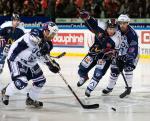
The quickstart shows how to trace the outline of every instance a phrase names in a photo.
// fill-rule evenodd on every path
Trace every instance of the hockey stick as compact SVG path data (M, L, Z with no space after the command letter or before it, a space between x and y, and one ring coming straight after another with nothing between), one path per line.
M123 71L123 69L120 69L119 66L116 61L116 58L113 59L115 59L114 63L115 61L117 68L118 66L118 69L120 72L122 76L124 81L127 88L129 87L124 74Z
M126 86L126 90L122 93L121 93L119 97L122 98L123 98L131 93L131 87L129 87L126 79L124 75L123 71L120 72L122 76Z
M120 72L122 76L124 81L127 88L129 87L124 74L122 70L121 72Z
M95 104L87 105L83 104L82 102L75 93L71 87L66 80L63 75L59 72L58 74L59 74L62 79L68 87L77 100L84 109L92 109L99 108L99 104Z
M84 105L75 93L71 87L63 76L59 71L58 73L59 75L68 87L72 93L76 98L77 100L84 109L90 109L99 108L99 104L85 105ZM45 56L47 57L52 64L53 64L53 62L50 56L49 55Z
M120 98L124 98L127 94L128 95L126 91L130 90L129 89L129 87L127 81L123 72L123 69L120 69L118 64L117 63L115 59L116 66L117 64L118 69L122 76L126 86L126 90L121 94L120 93Z
M65 56L66 52L62 52L60 55L56 56L50 56L50 57L58 59L64 56Z

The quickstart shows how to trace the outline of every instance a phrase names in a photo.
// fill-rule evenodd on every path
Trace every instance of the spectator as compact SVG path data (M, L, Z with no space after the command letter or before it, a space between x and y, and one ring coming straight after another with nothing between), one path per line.
M33 15L34 11L32 4L27 0L25 0L23 6L23 10L22 8L21 14L24 16L33 16L34 14Z
M35 13L33 13L37 16L44 16L45 14L45 12L47 8L47 0L35 0L35 3L34 1L33 5L35 9Z
M97 1L94 3L93 10L93 15L91 15L95 18L100 18L101 17L102 3L101 1Z
M56 15L55 15L56 1L57 0L49 0L48 2L48 6L45 13L46 17L50 17L54 23L55 21Z
M64 4L63 0L57 0L56 7L56 17L59 18L65 18L63 17L65 16L64 9L66 5Z
M146 17L149 18L150 18L150 5L149 0L146 0L146 4L145 8L146 12Z
M76 0L69 0L69 4L66 4L66 8L64 9L64 13L66 18L77 18L78 12L78 6L76 4Z
M0 14L2 17L3 13L3 4L2 0L0 0Z
M14 1L12 4L12 6L13 6L11 11L20 11L21 10L20 6L22 5L19 4L19 0L18 1ZM10 13L11 15L11 12Z
M124 14L128 13L129 9L129 7L128 0L126 0L122 2L120 7L119 14L125 13Z
M90 13L91 13L91 8L92 0L84 0L84 2L83 9L84 9Z
M108 17L113 18L117 17L118 16L118 12L120 7L118 6L120 5L119 1L115 0L107 0L105 6L104 6L106 13L106 15L107 19Z
M123 13L127 13L132 18L145 18L145 17L149 18L150 16L150 5L149 0L0 0L0 15L5 15L3 16L11 15L13 11L20 11L20 13L24 16L44 16L51 17L53 21L54 21L56 17L59 18L71 18L78 17L78 8L83 9L84 9L90 13L90 14L96 18L101 18L99 17L108 18L118 17L119 14Z

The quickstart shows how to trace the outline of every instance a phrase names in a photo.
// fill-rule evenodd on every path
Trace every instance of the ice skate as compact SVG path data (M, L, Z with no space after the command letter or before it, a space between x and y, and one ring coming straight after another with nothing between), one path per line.
M6 89L7 88L3 88L1 92L2 96L2 102L6 105L10 104L9 103L9 96L7 95L5 95Z
M27 94L26 105L29 106L33 106L37 108L43 107L43 102L39 101L33 100L29 97L29 93Z
M87 75L86 77L82 78L84 77L80 77L80 79L77 84L78 87L82 86L89 78Z
M133 87L126 87L126 89L120 96L120 98L123 98L127 96L128 94L129 96L131 92L131 88Z
M102 94L105 95L107 95L111 93L113 89L111 89L107 87L107 88L102 90Z

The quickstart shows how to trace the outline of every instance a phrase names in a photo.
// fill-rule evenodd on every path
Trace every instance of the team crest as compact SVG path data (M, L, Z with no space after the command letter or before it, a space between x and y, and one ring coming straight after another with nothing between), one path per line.
M7 33L10 33L11 31L11 29L9 29L8 28Z

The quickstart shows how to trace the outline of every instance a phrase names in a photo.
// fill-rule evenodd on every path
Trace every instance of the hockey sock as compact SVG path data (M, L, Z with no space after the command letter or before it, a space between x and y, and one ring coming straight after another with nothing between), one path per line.
M91 79L90 83L87 88L88 88L92 91L95 89L99 81L92 79Z
M40 87L32 86L29 92L29 97L34 100L37 100L40 92L42 88Z
M5 95L12 96L13 95L18 91L19 91L14 84L13 80L7 87L6 90Z
M109 82L107 87L111 89L113 89L115 85L118 78L118 74L117 76L113 76L112 73L109 78Z

